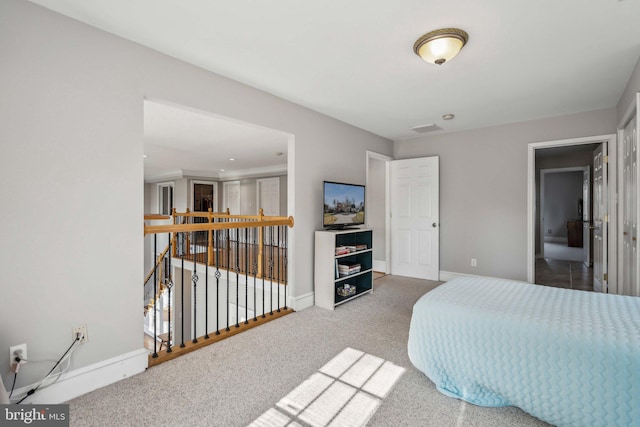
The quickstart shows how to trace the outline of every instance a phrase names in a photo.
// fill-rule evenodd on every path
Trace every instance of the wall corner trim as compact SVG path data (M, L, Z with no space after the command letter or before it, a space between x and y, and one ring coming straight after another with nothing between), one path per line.
M300 311L307 308L312 307L315 303L315 292L311 292L297 297L291 297L290 301L292 306L295 311Z

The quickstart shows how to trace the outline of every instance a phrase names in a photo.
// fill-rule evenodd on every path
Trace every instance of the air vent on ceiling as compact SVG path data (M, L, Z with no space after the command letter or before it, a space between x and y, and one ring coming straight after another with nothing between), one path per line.
M412 131L419 133L423 133L438 130L442 129L441 128L435 124L431 123L433 124L422 125L411 128Z

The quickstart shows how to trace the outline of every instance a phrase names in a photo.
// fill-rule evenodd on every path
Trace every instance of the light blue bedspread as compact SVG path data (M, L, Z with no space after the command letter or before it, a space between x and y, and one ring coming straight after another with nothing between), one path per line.
M420 298L414 306L408 341L408 353L413 364L430 378L442 393L482 406L517 406L535 417L557 426L640 426L640 298L555 288L505 280L465 277L451 280Z

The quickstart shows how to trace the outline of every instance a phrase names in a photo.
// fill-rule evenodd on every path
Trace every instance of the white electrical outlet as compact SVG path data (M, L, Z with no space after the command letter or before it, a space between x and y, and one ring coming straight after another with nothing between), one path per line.
M10 361L10 369L12 366L15 362L15 358L19 356L21 360L20 363L21 364L27 363L27 343L18 345L14 346L11 346L9 350L10 354L9 363Z
M477 259L473 258L471 260L471 266L473 267L477 267Z
M74 339L77 338L78 334L80 334L80 343L84 343L88 342L88 337L87 326L85 325L81 325L83 326L76 327L72 329L72 335Z

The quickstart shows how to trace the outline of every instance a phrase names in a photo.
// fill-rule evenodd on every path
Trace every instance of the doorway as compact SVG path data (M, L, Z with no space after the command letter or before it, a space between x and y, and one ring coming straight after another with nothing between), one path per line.
M590 227L591 207L591 165L593 153L599 144L586 144L565 149L552 148L536 150L536 167L539 171L538 188L540 212L538 216L539 249L536 256L535 267L535 283L550 286L590 291L594 289L591 247L592 231ZM550 165L582 164L584 166L550 168L544 166Z
M562 268L545 261L548 257L551 247L545 251L544 236L549 230L542 219L541 169L582 168L593 165L594 151L597 147L603 147L609 151L607 167L608 184L600 194L598 214L605 220L599 224L600 232L604 237L599 245L602 247L595 257L593 263L599 260L603 267L600 278L603 285L600 291L607 292L607 282L611 281L615 282L616 265L615 235L616 221L608 222L608 218L616 218L616 208L615 199L609 195L616 193L616 135L604 135L591 137L534 143L528 145L528 245L527 280L532 283L538 283L543 275L566 275L565 284L559 287L587 288L594 289L590 268L593 249L598 247L592 247L594 224L593 209L588 207L597 202L583 193L581 212L577 212L578 200L574 201L576 211L572 213L577 224L572 224L576 238L582 233L583 245L586 239L589 251L581 250L582 259L570 260L571 264L564 263ZM566 238L568 243L569 224L565 220ZM583 170L580 188L583 189L585 175Z
M373 230L373 239L375 243L373 251L373 268L375 272L382 274L390 274L390 215L389 192L389 165L393 158L371 151L367 151L366 164L366 192L365 197L367 209L366 214L366 227Z

